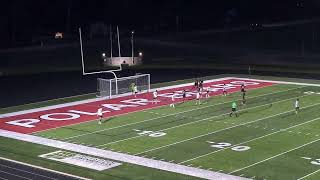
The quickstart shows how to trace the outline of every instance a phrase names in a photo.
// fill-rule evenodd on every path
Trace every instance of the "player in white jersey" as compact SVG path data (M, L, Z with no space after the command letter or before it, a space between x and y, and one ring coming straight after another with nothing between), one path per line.
M196 105L200 104L199 105L201 104L200 99L200 92L199 90L196 94Z
M158 91L157 90L153 92L153 102L151 103L155 104L153 103L157 104L158 100L157 101Z
M98 124L102 124L103 113L102 112L102 108L99 108L97 112L97 115L99 119L98 122Z
M223 87L223 95L226 96L227 95L226 84L224 84Z
M208 98L209 98L210 93L209 95L210 92L210 89L209 86L206 90L206 92L205 97Z
M295 113L297 114L299 111L299 105L300 107L299 103L299 99L296 99L294 106L295 106Z
M175 102L175 98L174 95L175 95L173 91L171 98L171 102L170 107L174 107L173 108L175 107L174 102Z

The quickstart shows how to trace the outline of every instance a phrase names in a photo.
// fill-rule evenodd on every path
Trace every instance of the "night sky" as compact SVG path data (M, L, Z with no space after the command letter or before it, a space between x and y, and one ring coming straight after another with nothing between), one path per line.
M69 33L75 32L79 26L88 26L93 23L100 22L107 24L119 25L124 28L135 29L142 32L149 31L155 27L163 32L175 30L177 21L180 27L180 31L188 31L202 29L217 28L229 26L234 26L251 23L268 23L273 22L312 18L320 16L320 0L213 0L209 1L189 0L163 0L159 1L145 0L115 0L111 1L105 0L103 1L93 0L12 0L10 1L3 1L1 7L0 21L2 22L2 27L0 30L2 42L6 45L21 41L30 41L33 37L49 35L57 31Z

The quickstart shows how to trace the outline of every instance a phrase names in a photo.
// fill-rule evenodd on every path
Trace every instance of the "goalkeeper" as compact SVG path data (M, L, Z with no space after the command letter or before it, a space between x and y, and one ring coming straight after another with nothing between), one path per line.
M132 95L136 92L134 92L135 84L136 83L131 83L129 87L130 91L131 89Z

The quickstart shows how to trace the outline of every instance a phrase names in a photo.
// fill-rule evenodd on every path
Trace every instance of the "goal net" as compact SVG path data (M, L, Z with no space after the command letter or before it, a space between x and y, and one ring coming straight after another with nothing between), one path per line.
M118 78L110 79L106 79L98 78L97 81L97 88L98 96L101 97L107 97L111 98L113 96L122 94L131 93L132 91L132 86L136 85L139 92L148 92L150 89L150 74L140 74L140 75Z

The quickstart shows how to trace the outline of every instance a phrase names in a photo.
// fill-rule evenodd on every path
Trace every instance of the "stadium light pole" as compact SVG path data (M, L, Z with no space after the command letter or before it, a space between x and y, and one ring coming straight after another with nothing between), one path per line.
M134 31L131 31L131 38L132 52L132 61L134 65Z

